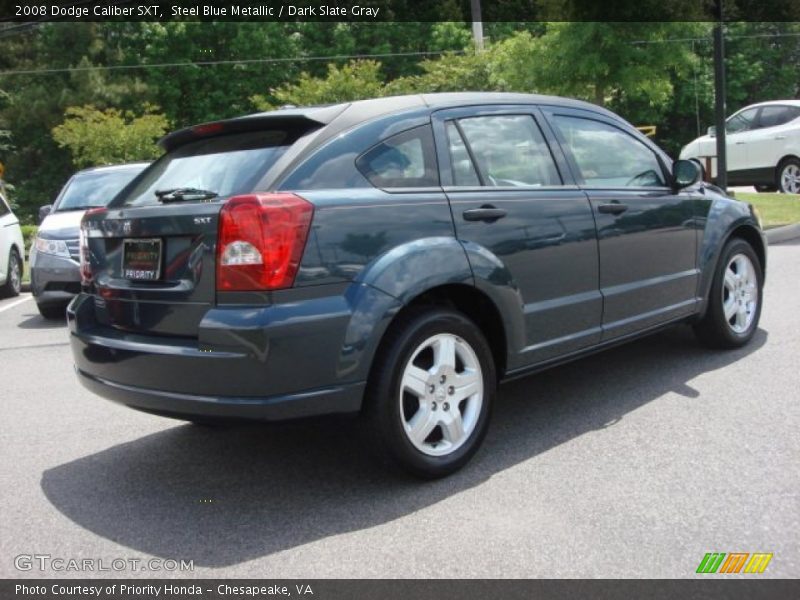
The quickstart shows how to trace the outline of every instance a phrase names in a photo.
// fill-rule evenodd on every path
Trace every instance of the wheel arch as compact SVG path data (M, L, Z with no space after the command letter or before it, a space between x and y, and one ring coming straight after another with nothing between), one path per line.
M474 286L462 284L446 284L431 288L419 294L403 307L394 318L393 323L408 311L418 309L426 306L451 308L464 314L477 326L486 339L492 351L496 371L500 378L505 371L507 362L507 336L504 323L499 309L488 295Z

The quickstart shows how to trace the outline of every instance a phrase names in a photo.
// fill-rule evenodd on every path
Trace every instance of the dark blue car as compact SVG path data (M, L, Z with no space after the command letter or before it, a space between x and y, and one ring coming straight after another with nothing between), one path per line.
M166 153L131 182L106 208L88 212L81 228L82 291L68 309L72 348L80 381L97 394L143 411L198 422L230 418L276 420L336 413L360 413L376 449L419 476L438 477L464 466L483 440L498 383L679 323L691 322L704 343L723 348L747 344L758 326L767 247L753 208L700 181L700 167L692 161L674 161L623 119L597 106L563 98L515 94L460 93L394 97L321 107L286 109L182 129L161 140Z

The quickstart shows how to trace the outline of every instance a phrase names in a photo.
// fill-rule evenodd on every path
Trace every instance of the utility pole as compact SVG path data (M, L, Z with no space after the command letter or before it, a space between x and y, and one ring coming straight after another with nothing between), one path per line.
M724 37L723 22L723 0L716 0L715 9L717 20L714 30L714 70L715 92L715 116L716 138L717 168L717 185L725 191L727 187L727 165L726 142L726 97Z
M484 48L483 28L481 12L481 4L480 0L471 0L472 26L473 37L475 45L478 51L482 51Z

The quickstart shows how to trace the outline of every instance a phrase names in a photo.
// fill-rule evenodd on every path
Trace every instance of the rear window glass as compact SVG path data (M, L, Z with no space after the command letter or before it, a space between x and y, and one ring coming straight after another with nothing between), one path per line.
M154 163L134 186L126 192L116 205L132 206L158 203L156 191L180 188L196 188L215 192L221 198L254 191L254 187L267 171L291 145L286 131L265 130L211 137L186 144L166 154Z
M146 167L130 168L88 172L75 175L66 185L54 208L55 211L64 211L79 210L105 206L137 175Z

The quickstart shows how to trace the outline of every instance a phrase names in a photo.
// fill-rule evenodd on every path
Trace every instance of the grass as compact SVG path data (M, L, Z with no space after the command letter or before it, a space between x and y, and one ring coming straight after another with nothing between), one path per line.
M800 222L800 195L771 193L736 193L736 198L753 204L758 210L763 222L764 228L768 228L791 224Z

